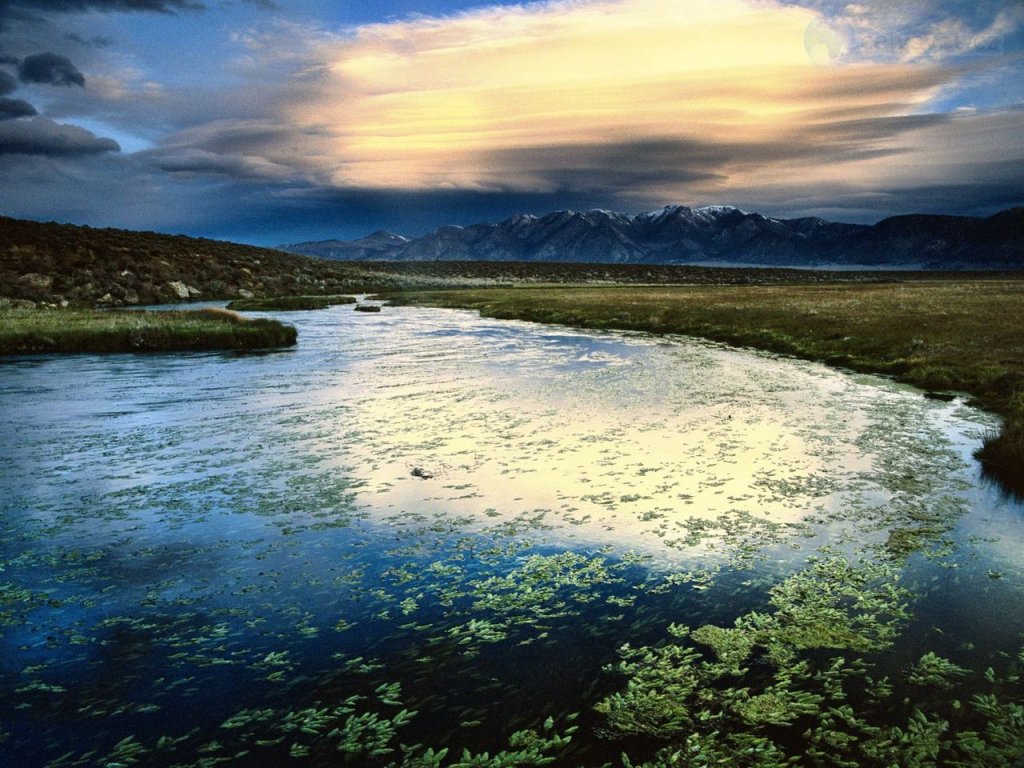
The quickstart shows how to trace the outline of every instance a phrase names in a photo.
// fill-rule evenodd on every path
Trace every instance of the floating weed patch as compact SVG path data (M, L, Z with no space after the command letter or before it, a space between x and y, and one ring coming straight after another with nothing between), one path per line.
M849 580L852 566L834 559L788 580L772 591L773 614L748 613L737 619L735 628L669 626L667 643L636 648L626 645L620 651L621 661L608 671L627 677L626 688L603 699L594 707L605 719L603 732L613 738L647 736L666 744L652 761L634 764L625 756L623 764L659 768L715 764L773 766L835 764L843 766L936 765L972 766L1011 765L1024 758L1024 743L1019 738L1024 728L1024 688L1017 672L1000 680L990 668L985 677L1001 694L975 694L966 711L956 692L969 671L930 651L906 672L907 682L947 693L948 699L897 703L889 679L870 676L879 650L891 647L893 618L905 618L903 603L909 595L884 586L889 574L870 566L848 585L837 589L833 579ZM951 730L952 718L979 724L981 729ZM823 649L854 651L855 655L823 656L814 652ZM822 599L812 593L819 588L841 600ZM760 647L767 652L756 659L752 651ZM699 650L702 645L713 653L710 659ZM836 625L824 630L824 619Z
M955 687L957 679L969 674L969 670L965 669L934 653L929 651L912 667L907 672L907 681L915 685L935 687L948 690Z
M927 612L927 601L946 591L1019 607L1021 575L1011 550L996 560L989 553L1013 542L972 528L970 469L945 432L943 405L893 390L862 387L822 369L694 346L487 323L460 315L423 314L420 326L403 311L385 312L368 325L345 313L311 313L300 320L312 346L286 359L81 361L72 392L60 360L7 370L0 398L17 398L18 408L0 409L0 460L17 471L0 474L0 625L8 652L0 677L0 758L31 768L120 764L163 768L311 766L725 765L1013 765L1021 728L1020 658L990 625ZM59 415L49 405L63 398L70 411Z

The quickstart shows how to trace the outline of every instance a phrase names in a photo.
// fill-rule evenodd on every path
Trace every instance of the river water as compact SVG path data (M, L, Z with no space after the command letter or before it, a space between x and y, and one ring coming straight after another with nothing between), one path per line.
M786 612L770 590L823 561L882 564L908 606L895 637L870 662L896 679L927 652L958 665L943 684L908 691L899 711L923 701L957 712L998 673L1010 690L1024 624L1024 509L983 481L971 454L994 419L961 403L937 401L884 380L686 339L603 333L484 319L462 311L388 307L374 315L342 306L286 316L301 332L298 348L276 352L10 358L0 370L0 765L449 765L462 753L521 749L509 764L534 764L512 733L531 728L541 741L575 728L571 744L535 743L565 765L617 764L622 751L647 759L676 736L614 726L607 703L627 682L616 665L622 646L664 648L671 624L728 626L751 612Z

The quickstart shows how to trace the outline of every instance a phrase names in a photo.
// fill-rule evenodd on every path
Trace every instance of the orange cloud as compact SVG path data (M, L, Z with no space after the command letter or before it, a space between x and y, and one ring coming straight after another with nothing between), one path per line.
M824 173L863 184L880 171L882 157L909 152L907 118L922 110L957 74L946 67L895 62L823 65L808 33L822 24L816 11L759 0L602 0L595 2L564 1L482 9L450 18L421 18L357 28L347 37L316 42L316 85L292 101L285 120L311 138L304 156L323 182L336 186L378 189L549 192L588 181L600 189L600 174L616 176L615 192L649 200L692 199L695 190L715 198L731 189ZM643 174L601 165L602 161L628 163L652 143L658 145L658 173Z

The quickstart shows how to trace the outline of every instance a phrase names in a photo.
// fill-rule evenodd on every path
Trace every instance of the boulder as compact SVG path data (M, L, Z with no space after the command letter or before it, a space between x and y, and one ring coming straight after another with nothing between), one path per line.
M52 286L53 280L50 276L37 273L27 273L18 278L18 284L36 293L44 293L50 290Z
M189 287L183 281L170 281L168 285L175 297L182 301L188 301L190 297Z
M237 298L250 299L254 298L254 294L253 292L243 288L241 288L236 291Z

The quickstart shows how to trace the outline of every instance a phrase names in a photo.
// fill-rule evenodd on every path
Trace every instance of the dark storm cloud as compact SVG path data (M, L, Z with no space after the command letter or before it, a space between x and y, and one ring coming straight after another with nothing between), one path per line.
M696 140L657 139L632 142L568 146L561 145L515 148L488 153L486 162L508 170L512 183L524 178L535 180L538 187L572 190L595 190L612 194L629 190L639 184L700 181L720 178L715 170L729 160L728 148Z
M64 36L65 39L77 44L89 47L98 48L106 48L111 47L114 43L112 38L100 36L95 36L88 39L84 38L77 34L71 33Z
M65 86L77 85L81 87L85 87L85 80L84 76L67 57L51 52L45 52L28 56L23 59L18 69L18 76L21 81L27 83L38 83Z
M182 150L166 150L140 153L140 159L149 159L155 168L173 174L222 176L237 179L277 179L282 180L292 175L291 170L284 166L276 164L261 157L218 154L195 148Z
M1024 205L1019 178L1014 178L1005 166L1024 167L1024 156L1008 159L1006 164L994 164L988 168L989 174L984 174L984 168L979 168L977 176L957 183L923 185L904 188L891 188L879 191L878 196L879 209L897 211L901 213L928 213L984 216L1000 210Z
M407 236L421 235L445 224L468 224L499 221L523 213L542 215L561 208L585 210L609 205L609 197L578 192L538 193L487 193L453 190L413 191L346 189L329 190L310 187L269 188L238 185L232 194L218 194L201 225L206 236L267 245L330 238L356 239L381 228Z
M18 85L17 80L11 75L3 71L0 71L0 96L6 95L17 89Z
M949 123L949 115L939 114L809 123L795 127L777 138L746 141L719 141L713 137L684 139L670 138L604 144L558 145L515 148L488 153L484 163L505 169L511 184L527 179L538 189L586 190L611 195L627 194L633 190L668 184L681 184L726 179L732 171L762 167L774 163L845 163L904 154L907 149L896 144L879 146L904 134Z
M302 132L277 120L255 119L221 119L183 130L171 137L171 141L181 145L220 155L233 155L248 156L269 153L281 147L290 145L301 140Z
M37 115L37 111L32 105L25 101L20 99L11 99L0 96L0 120L6 120Z
M120 151L119 145L111 139L98 137L89 131L77 126L60 124L40 117L0 122L0 155L39 155L53 157L78 157Z
M187 0L7 0L6 5L11 8L23 9L29 11L57 13L70 13L94 10L100 11L147 12L172 13L178 11L202 10L206 7L204 3Z
M167 14L175 14L179 12L202 11L207 7L204 3L193 0L0 0L0 32L7 31L13 23L21 22L35 24L45 21L48 16L92 11L105 12L143 12Z

